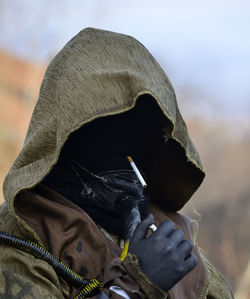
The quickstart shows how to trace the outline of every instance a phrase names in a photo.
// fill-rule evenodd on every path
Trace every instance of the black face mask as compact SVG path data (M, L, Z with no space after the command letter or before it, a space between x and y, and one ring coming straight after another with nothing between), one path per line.
M119 219L119 233L125 240L129 240L135 228L147 214L147 207L148 197L144 189L133 170L111 170L95 174L89 171L77 162L72 160L71 166L81 182L83 187L80 195L81 197L82 208L100 225L110 231L110 227L106 227L106 216L112 219L114 227L118 222L113 220ZM96 219L98 213L102 213L103 215L102 219ZM110 232L114 231L112 228Z

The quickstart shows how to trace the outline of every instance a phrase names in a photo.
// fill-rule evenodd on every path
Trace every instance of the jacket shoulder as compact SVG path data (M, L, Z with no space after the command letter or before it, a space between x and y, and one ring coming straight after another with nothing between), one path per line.
M206 296L203 298L224 299L234 299L234 296L230 287L224 276L212 265L204 255L200 252L200 255L207 271L207 290L205 290Z
M36 298L47 298L56 299L65 298L57 276L53 269L49 264L26 253L18 249L0 244L0 298L15 298L23 298L27 299Z
M48 263L18 249L2 244L0 238L0 298L14 298L11 296L16 296L15 298L23 298L27 299L36 298L49 298L53 299L60 298L64 298L58 278L52 267ZM16 236L22 236L17 220L15 218L9 210L7 205L4 202L0 207L0 231Z

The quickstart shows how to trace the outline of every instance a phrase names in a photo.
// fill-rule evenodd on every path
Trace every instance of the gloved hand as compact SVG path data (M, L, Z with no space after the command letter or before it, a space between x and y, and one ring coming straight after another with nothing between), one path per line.
M155 284L164 291L168 291L170 289L180 280L196 266L197 262L195 255L191 253L193 246L191 242L187 240L183 240L184 234L182 231L174 228L174 223L170 221L165 221L160 224L155 232L153 232L147 239L146 236L149 226L154 222L153 214L149 214L137 227L130 241L128 252L135 254L138 258L141 269L148 277Z

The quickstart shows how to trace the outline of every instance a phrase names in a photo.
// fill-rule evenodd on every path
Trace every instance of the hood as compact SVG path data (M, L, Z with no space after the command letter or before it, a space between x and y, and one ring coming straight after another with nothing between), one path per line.
M131 36L91 28L87 28L79 33L65 45L63 49L57 54L48 67L41 85L39 97L33 112L29 127L22 150L15 161L5 179L3 188L5 199L11 211L15 214L14 207L14 200L17 194L23 190L32 188L42 181L50 172L59 159L60 152L72 133L87 124L100 118L123 113L134 109L138 100L143 104L144 99L149 99L158 108L164 120L163 130L167 137L163 147L155 146L154 159L146 174L153 196L153 200L158 201L162 206L175 211L181 209L200 185L205 175L197 151L190 138L185 124L179 111L173 87L160 66L143 45ZM88 140L82 140L83 144Z

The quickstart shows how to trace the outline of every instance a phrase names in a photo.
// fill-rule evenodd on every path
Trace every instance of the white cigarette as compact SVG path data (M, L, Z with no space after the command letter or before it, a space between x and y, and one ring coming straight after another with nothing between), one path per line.
M141 174L138 169L133 160L131 157L132 156L127 156L127 158L130 164L138 178L140 182L144 188L148 186L147 185Z

